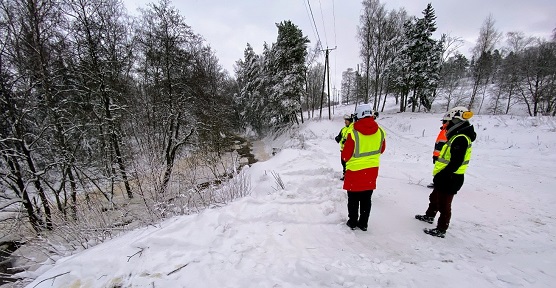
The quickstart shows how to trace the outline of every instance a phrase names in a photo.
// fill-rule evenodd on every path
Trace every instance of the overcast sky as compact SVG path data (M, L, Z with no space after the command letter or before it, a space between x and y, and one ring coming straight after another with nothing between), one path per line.
M311 46L316 45L317 37L329 48L338 47L330 54L331 82L340 84L341 73L350 67L355 68L360 62L356 34L361 8L361 1L354 0L174 0L172 5L179 10L195 33L202 35L206 41L215 51L221 65L233 75L234 62L243 57L243 52L247 43L251 44L257 53L262 53L263 42L274 43L277 37L276 23L289 19L302 30L304 35L309 37ZM465 40L465 45L459 51L467 56L479 34L480 28L489 14L493 15L496 29L500 32L521 31L530 36L549 38L556 25L556 0L468 0L464 1L450 0L427 1L423 0L382 0L388 10L404 7L409 15L420 17L429 2L433 4L437 18L437 38L443 33ZM145 7L149 0L123 0L129 12L135 14L138 7ZM309 11L309 4L317 27L318 37Z

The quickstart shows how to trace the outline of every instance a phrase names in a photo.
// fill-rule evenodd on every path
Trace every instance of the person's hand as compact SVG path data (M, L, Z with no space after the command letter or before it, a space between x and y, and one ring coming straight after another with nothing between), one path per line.
M438 156L434 156L432 157L433 159L433 164L436 164L434 163L438 160Z
M339 135L335 137L335 140L338 144L340 142L341 138Z

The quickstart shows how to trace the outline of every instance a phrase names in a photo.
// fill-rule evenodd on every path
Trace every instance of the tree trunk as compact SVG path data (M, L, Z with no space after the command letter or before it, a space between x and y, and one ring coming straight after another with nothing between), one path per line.
M405 98L404 93L405 93L404 90L403 88L400 94L400 112L404 112L405 111L404 108L404 96Z
M309 98L310 92L309 94L309 89L308 76L306 71L305 76L306 100L306 107L308 115L308 120L310 117L310 111ZM302 113L303 108L301 108L301 115L303 119L303 111Z
M508 114L509 112L510 107L511 103L511 101L513 93L513 88L510 88L510 90L508 94L508 100L507 102L505 114Z
M481 78L480 76L476 76L478 77L474 83L472 91L472 93L469 104L468 105L468 109L472 109L475 101L475 98L479 88L481 80Z
M417 89L413 89L413 93L411 101L412 101L412 112L415 112L416 108L417 101L416 100L417 93Z
M27 213L31 225L36 232L40 232L44 226L44 222L36 214L31 201L28 193L25 187L24 181L21 172L21 168L18 161L13 156L9 156L5 155L5 158L9 167L10 167L11 173L14 177L13 181L14 181L18 189L19 189L22 200L22 203Z
M49 202L43 187L37 170L33 159L31 155L31 151L27 149L25 143L21 143L20 146L21 151L25 157L28 167L30 171L33 176L33 180L32 181L38 194L41 201L42 208L44 209L45 219L45 226L48 230L52 230L53 227L52 222L52 217Z
M384 96L383 102L381 110L382 113L384 110L386 101L388 94L388 89L386 93Z

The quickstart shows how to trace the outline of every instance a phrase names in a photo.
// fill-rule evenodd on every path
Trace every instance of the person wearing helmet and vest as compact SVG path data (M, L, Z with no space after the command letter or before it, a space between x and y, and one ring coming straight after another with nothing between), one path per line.
M432 229L424 229L424 232L430 235L444 238L450 222L451 216L451 206L453 198L461 188L464 182L464 175L470 162L472 149L472 143L476 138L476 134L473 127L468 120L474 115L470 110L464 107L454 107L443 118L447 121L446 134L448 140L441 150L438 158L435 162L433 173L434 188L432 192L429 196L429 205L425 215L415 215L416 219L432 224L437 213L440 213L436 228Z
M335 137L335 141L340 144L340 152L342 152L344 148L344 146L346 139L347 134L350 129L352 129L353 123L353 116L348 114L347 114L342 118L344 118L344 122L345 126L340 130L339 134ZM346 167L346 163L341 157L341 163L343 168L342 171L343 172L342 176L339 180L344 180L344 178Z
M433 154L433 163L434 165L439 156L442 148L447 141L446 134L446 128L448 121L442 119L442 126L440 127L440 131L436 139ZM434 183L430 183L427 187L430 188L434 188Z
M347 190L348 202L348 220L346 224L353 230L357 227L366 232L372 203L371 200L372 193L376 187L376 180L378 175L380 155L384 152L386 144L385 139L386 134L382 128L381 129L375 120L379 113L374 112L369 104L362 104L357 107L355 111L353 128L348 130L343 150L341 154L343 159L346 163L346 169L343 189Z

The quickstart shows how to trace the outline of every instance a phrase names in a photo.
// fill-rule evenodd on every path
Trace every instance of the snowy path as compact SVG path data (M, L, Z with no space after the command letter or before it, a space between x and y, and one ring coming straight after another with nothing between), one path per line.
M253 191L252 195L221 208L207 210L199 214L171 219L160 225L135 231L71 257L59 260L54 268L39 277L30 287L47 278L69 271L70 273L41 283L35 287L551 287L556 280L556 229L554 183L556 137L553 131L540 148L522 139L510 144L503 139L506 132L496 132L496 126L488 127L490 139L480 130L466 184L454 199L452 223L445 239L428 236L422 232L423 228L433 226L413 219L413 215L423 213L428 203L429 189L425 187L431 180L431 149L438 130L438 115L386 114L378 121L387 131L387 149L381 160L378 187L373 196L373 203L368 232L350 230L345 226L347 197L342 187L338 145L333 140L343 122L339 116L331 122L327 120L309 122L299 132L277 139L274 144L282 148L281 152L267 161L257 163L249 169ZM477 118L483 128L497 121L494 117ZM271 172L277 173L284 182L285 189L279 189ZM342 107L335 114L351 111L352 107ZM523 147L503 150L508 144Z

